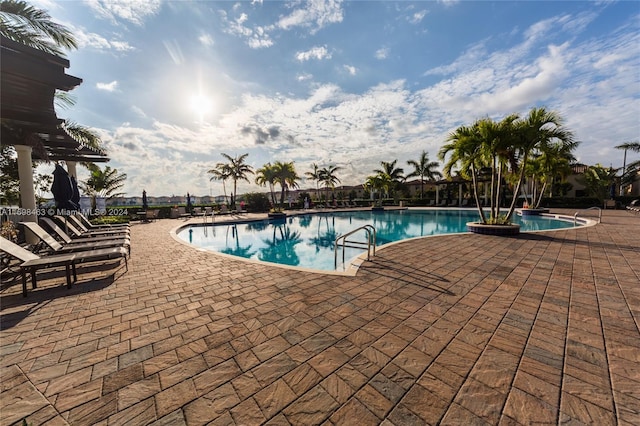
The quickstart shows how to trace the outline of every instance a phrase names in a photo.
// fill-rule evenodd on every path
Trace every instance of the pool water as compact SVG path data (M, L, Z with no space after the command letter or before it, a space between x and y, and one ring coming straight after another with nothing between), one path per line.
M342 264L342 247L338 248L338 268L335 267L334 244L337 237L364 225L373 225L377 231L376 246L415 237L466 232L466 223L478 219L477 210L444 210L440 209L422 210L407 210L334 212L318 213L289 217L279 220L263 220L234 224L194 225L181 229L177 234L179 238L195 246L231 255L272 263L330 271L346 269L353 258L365 252L361 249L345 248L345 264ZM532 216L525 219L515 214L512 220L520 225L523 232L567 228L574 227L573 223L542 216ZM360 231L349 238L350 241L366 241L365 231Z

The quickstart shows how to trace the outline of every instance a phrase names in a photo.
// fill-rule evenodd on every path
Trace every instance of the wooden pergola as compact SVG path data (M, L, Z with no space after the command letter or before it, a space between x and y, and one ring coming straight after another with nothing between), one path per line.
M0 88L1 98L0 114L2 130L0 140L1 144L14 146L18 155L18 169L20 181L21 206L27 213L23 220L36 221L35 209L36 205L33 179L32 160L65 161L70 174L75 175L75 162L105 162L110 160L105 153L83 144L69 135L62 126L63 120L57 117L54 106L55 90L69 91L82 83L82 79L66 74L65 70L69 67L69 61L64 58L36 49L0 36Z

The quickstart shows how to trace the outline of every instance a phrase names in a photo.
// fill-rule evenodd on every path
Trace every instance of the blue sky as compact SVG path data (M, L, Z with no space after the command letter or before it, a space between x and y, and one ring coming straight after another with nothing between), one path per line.
M545 106L560 113L581 144L575 154L582 163L621 167L623 154L613 146L640 139L640 1L530 1L429 1L417 2L365 1L255 2L209 1L58 1L40 0L32 2L73 31L81 47L67 54L72 65L67 72L85 81L71 93L77 100L72 108L58 111L58 115L97 129L113 161L107 164L129 175L124 190L130 196L146 191L151 195L221 195L222 183L210 181L206 171L222 160L221 152L233 156L248 153L247 162L257 169L269 161L293 161L300 176L313 164L341 166L339 176L344 185L359 184L385 161L396 160L407 174L412 168L405 163L426 150L434 161L449 132L486 115L498 120L513 112L524 114L533 106ZM239 183L238 192L261 190L253 183ZM313 187L315 183L303 181L301 187Z

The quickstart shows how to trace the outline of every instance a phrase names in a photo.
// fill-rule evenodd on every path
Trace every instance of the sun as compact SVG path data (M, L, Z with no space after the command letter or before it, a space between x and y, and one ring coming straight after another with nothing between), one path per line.
M205 116L206 116L212 111L213 107L213 103L210 98L202 94L198 94L191 96L189 101L190 109L196 114L196 118L201 122L203 121Z

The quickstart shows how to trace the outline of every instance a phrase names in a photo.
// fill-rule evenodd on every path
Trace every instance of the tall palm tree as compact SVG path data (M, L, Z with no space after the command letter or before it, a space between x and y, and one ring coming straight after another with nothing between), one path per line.
M207 171L211 175L210 181L218 180L222 181L223 186L223 190L225 201L226 202L227 195L226 192L226 187L225 183L227 179L231 176L231 173L228 164L224 163L217 163L215 167Z
M538 151L544 151L553 143L560 144L560 150L571 152L578 146L579 142L575 141L573 134L563 126L563 119L559 114L553 111L548 111L543 107L531 109L527 116L514 122L512 129L514 131L513 138L514 147L517 154L518 162L512 166L512 173L518 173L518 178L510 208L506 216L508 221L514 211L520 187L524 179L524 175L527 163L531 155Z
M425 179L431 180L435 180L436 177L442 177L442 174L438 171L434 169L440 166L438 162L429 161L428 153L426 151L422 151L420 157L417 161L415 160L408 160L407 163L414 167L414 171L407 175L406 178L415 177L420 177L420 181L421 185L420 190L420 198L422 199L424 195L424 191L423 191Z
M343 168L336 166L330 165L319 170L319 182L325 187L326 193L326 201L328 202L329 189L334 189L337 183L340 183L340 179L336 175L337 172Z
M123 187L127 176L125 173L118 173L118 169L113 169L106 165L104 170L93 164L90 165L90 177L85 181L80 183L84 192L90 195L103 197L108 199L122 195L124 194L117 191Z
M305 176L309 177L311 180L315 181L316 185L316 199L319 199L319 185L321 178L320 170L317 164L313 163L311 166L313 171L309 172L305 172Z
M233 190L232 197L233 201L231 207L231 208L235 208L235 202L237 198L237 181L240 180L250 181L247 175L250 174L255 174L251 166L245 163L245 160L249 153L246 153L236 157L232 157L222 152L222 156L228 160L227 167L229 173L229 177L233 180Z
M73 49L77 48L77 43L71 32L63 26L52 21L50 16L46 11L38 9L21 0L1 0L0 5L0 34L16 42L59 56L65 56L61 48Z
M387 193L387 196L392 195L400 183L405 180L404 173L404 169L396 167L397 159L390 162L381 161L382 168L373 170L379 177L381 181L385 182L385 189Z
M274 192L274 186L276 182L276 171L274 166L269 162L261 168L256 171L255 183L261 186L266 186L268 183L269 187L272 205L275 206L276 202Z
M626 163L628 150L635 152L640 152L640 142L634 141L636 142L627 142L617 146L614 148L624 150L624 155L622 171L622 175L620 189L620 195L624 195L624 187L631 184L637 173L640 168L640 161L635 161L627 165Z
M298 186L297 182L299 178L295 169L293 162L287 162L285 163L277 161L273 166L275 175L275 182L281 186L281 190L280 205L282 209L284 203L284 199L286 190L290 188L297 188Z

